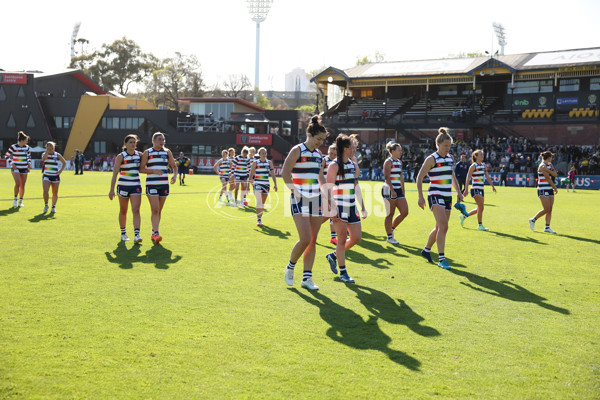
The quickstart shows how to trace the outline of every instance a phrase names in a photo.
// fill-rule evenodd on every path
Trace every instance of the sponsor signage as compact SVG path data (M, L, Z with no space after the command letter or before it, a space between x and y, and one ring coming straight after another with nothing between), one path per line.
M0 84L27 84L27 75L25 74L14 74L0 73Z
M272 145L272 135L248 134L236 134L236 145Z
M212 169L214 165L219 160L215 158L196 158L194 157L192 161L193 165L194 165L199 168L203 168Z
M571 97L572 98L557 98L557 105L577 105L578 103L578 98L574 97L575 98Z
M576 50L545 53L541 53L536 55L523 66L528 67L550 65L555 65L568 64L567 68L573 68L572 64L593 63L598 63L600 60L600 51L597 49L592 49L588 50Z
M588 176L581 176L575 178L575 186L576 190L583 189L587 189L600 190L600 176L596 175L592 175ZM562 179L566 178L566 176L559 176L555 179L555 183L558 188L564 188L567 186L562 183Z

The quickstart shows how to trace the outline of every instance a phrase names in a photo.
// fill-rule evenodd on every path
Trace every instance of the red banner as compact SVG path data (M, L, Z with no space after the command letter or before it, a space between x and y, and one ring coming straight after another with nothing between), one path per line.
M236 145L272 145L272 135L247 134L236 134Z
M25 74L14 74L0 73L0 84L27 84L27 75Z

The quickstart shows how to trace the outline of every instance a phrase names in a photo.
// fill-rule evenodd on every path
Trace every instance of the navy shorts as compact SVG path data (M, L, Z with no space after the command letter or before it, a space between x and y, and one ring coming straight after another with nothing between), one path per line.
M438 205L444 207L447 211L451 211L452 205L452 196L430 195L428 197L428 204L431 211L434 205Z
M554 197L554 193L553 189L538 189L538 197L543 197L541 196L548 197Z
M338 213L338 217L345 223L350 224L358 223L361 221L360 217L357 212L356 206L349 207L337 205L337 209Z
M221 175L220 177L220 181L223 183L225 183L229 181L230 177L227 175Z
M392 197L391 195L391 191L388 185L384 185L382 188L382 197L385 199L395 200L401 198L405 198L404 194L401 188L393 188L396 193L396 197Z
M12 171L14 172L18 172L20 174L27 174L29 173L29 169L27 168L16 168L16 169Z
M155 196L166 197L169 195L169 186L168 184L166 185L147 185L146 188L146 194L151 196Z
M52 183L59 183L60 181L60 176L58 175L48 175L44 174L42 180L44 181L48 181Z
M117 195L120 197L124 198L128 198L132 195L141 195L142 192L141 185L133 186L127 186L117 185Z
M249 178L249 175L241 175L235 174L235 181L238 182L247 182Z
M320 193L317 197L308 198L304 197L296 198L292 192L290 201L292 216L298 215L315 216L323 216L322 207L322 199Z
M261 184L255 184L253 185L254 191L258 191L263 194L268 194L270 190L270 186L269 185Z
M178 167L178 174L182 174L183 175L187 174L188 170L188 168L186 167Z
M484 197L484 189L473 189L473 187L470 191L470 196L474 198L474 197L480 195L478 196Z

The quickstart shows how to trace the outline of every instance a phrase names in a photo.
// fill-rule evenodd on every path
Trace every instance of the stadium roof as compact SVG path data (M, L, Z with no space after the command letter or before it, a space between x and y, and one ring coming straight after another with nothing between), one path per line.
M475 71L487 68L496 68L505 69L512 73L541 70L555 70L566 67L581 66L591 66L600 67L600 47L592 48L508 55L499 55L470 58L450 58L423 60L370 63L356 66L346 69L341 69L330 67L313 77L310 82L326 80L328 76L335 76L336 81L343 80L347 81L365 79L372 79L442 75L473 75Z

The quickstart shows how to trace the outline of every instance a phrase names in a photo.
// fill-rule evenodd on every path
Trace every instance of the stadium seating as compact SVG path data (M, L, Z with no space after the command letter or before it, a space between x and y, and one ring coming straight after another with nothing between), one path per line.
M427 116L436 117L450 117L463 110L469 113L475 112L475 114L480 115L484 113L490 106L496 102L497 97L485 97L484 103L481 107L479 104L473 105L467 105L470 98L465 96L451 96L453 97L448 97L433 99L429 99L429 110L427 110L427 104L425 99L423 98L417 102L404 114L404 118L423 118L427 112Z
M600 113L599 114L599 110L594 110L590 108L575 108L570 111L569 112L569 118L591 117L598 117Z
M408 103L409 98L393 99L387 99L387 101L380 99L365 98L363 99L358 99L350 105L348 107L348 116L351 118L358 119L362 118L363 111L366 111L368 115L366 119L371 120L378 119L385 116L386 118L391 116Z
M542 118L551 118L554 113L554 109L527 109L522 112L521 117L525 119L530 118L535 118L533 119Z

